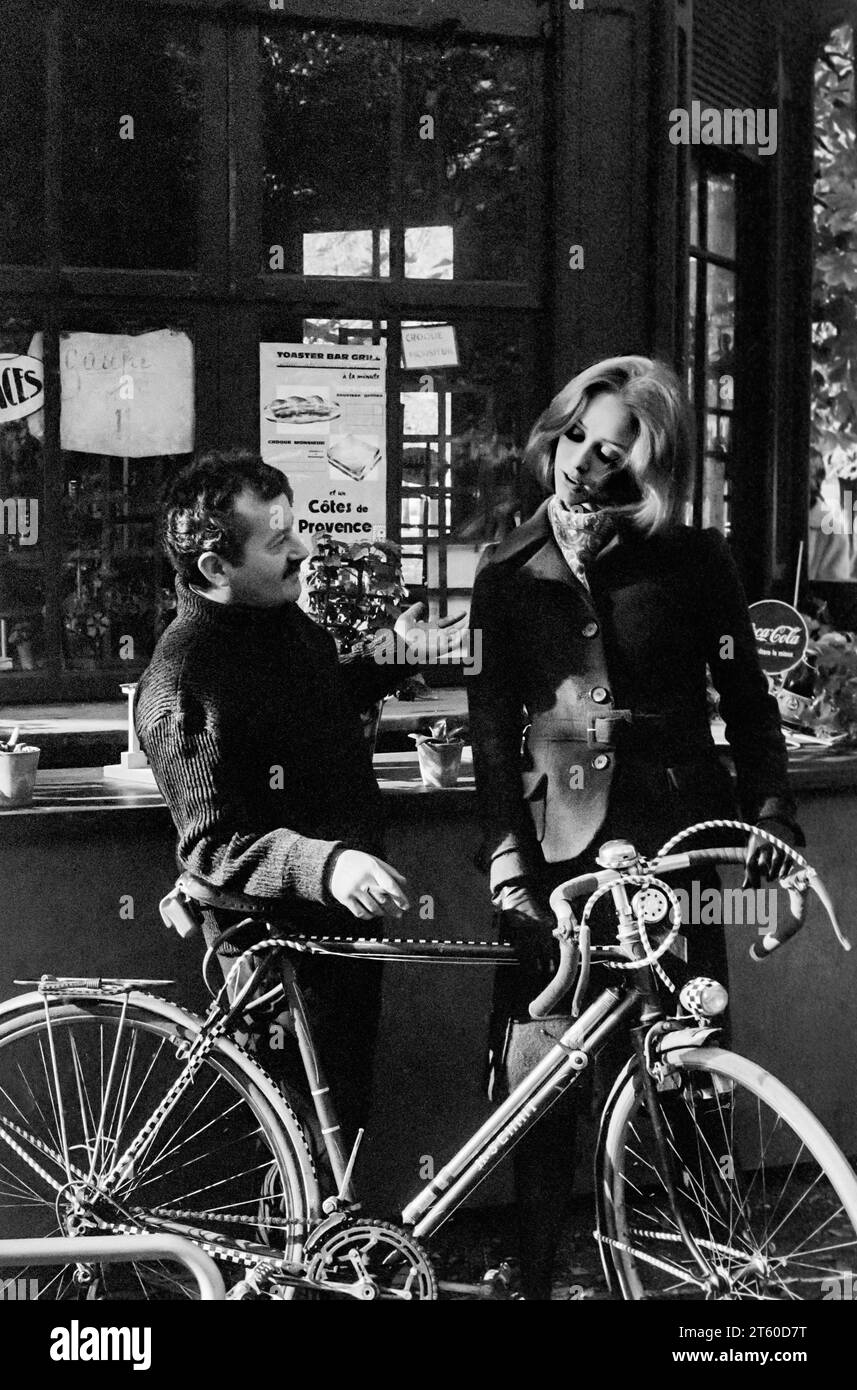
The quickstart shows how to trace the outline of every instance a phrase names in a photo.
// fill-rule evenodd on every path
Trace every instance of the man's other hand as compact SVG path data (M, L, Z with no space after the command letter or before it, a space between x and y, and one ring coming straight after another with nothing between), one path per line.
M329 891L336 900L357 918L368 919L380 916L400 917L411 906L404 890L408 881L391 866L373 855L359 851L345 849L338 855L330 875Z

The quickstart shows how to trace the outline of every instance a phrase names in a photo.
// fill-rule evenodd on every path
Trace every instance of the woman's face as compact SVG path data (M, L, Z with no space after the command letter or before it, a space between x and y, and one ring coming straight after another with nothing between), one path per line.
M635 483L629 491L630 475L622 470L635 438L634 418L613 392L602 392L592 398L581 417L556 443L554 474L554 491L566 506L588 502L600 504L627 502L640 494Z

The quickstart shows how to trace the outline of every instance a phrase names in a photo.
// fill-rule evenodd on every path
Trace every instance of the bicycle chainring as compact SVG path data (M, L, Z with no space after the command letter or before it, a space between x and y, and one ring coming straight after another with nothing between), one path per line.
M329 1285L329 1296L351 1298L361 1301L429 1301L438 1299L437 1283L432 1265L425 1251L407 1233L396 1226L378 1221L345 1218L342 1222L309 1242L306 1251L307 1277L316 1283Z

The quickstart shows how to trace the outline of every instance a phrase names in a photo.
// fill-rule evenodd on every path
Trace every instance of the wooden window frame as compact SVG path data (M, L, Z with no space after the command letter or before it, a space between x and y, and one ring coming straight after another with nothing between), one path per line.
M732 259L707 250L702 242L708 213L700 182L698 242L689 245L689 258L701 265L716 265L736 272L735 335L735 395L732 416L731 486L731 527L729 539L748 591L761 592L768 563L769 514L773 504L770 485L773 445L769 430L773 346L770 340L767 306L769 300L768 269L765 257L771 190L768 174L759 162L734 154L705 149L696 163L701 179L724 173L736 175L736 248ZM705 277L696 274L696 341L694 345L694 415L697 466L693 500L694 526L702 525L702 485L707 407L705 388L706 343Z
M538 330L547 306L548 227L542 221L547 201L544 89L552 71L545 40L549 6L517 0L485 0L432 4L432 23L427 23L424 0L367 1L356 23L347 0L286 1L284 10L272 11L266 0L239 0L226 8L217 0L135 0L153 11L181 13L200 22L200 93L197 268L189 270L93 268L64 265L61 246L62 56L64 27L96 0L43 0L46 23L45 70L45 261L37 266L0 265L0 309L25 316L44 331L46 428L43 452L44 487L45 639L52 657L41 671L4 673L0 681L0 701L116 698L121 675L114 669L89 672L62 670L61 505L64 483L59 437L59 334L69 321L91 314L120 313L168 323L186 320L195 344L196 448L258 442L258 347L263 313L278 308L308 317L387 319L388 400L396 402L402 388L400 319L488 315L497 309L518 316L526 341L536 350L546 335ZM258 250L261 243L262 104L258 83L258 35L272 24L315 23L344 30L385 33L396 46L391 183L391 275L375 279L329 278L258 272ZM401 119L403 46L410 37L447 41L494 41L525 48L541 58L543 79L531 81L535 125L542 135L530 171L525 280L447 281L405 279ZM402 463L399 411L387 407L387 515L391 537L399 535ZM533 351L533 418L542 405L537 379L542 363ZM144 663L127 663L127 679L134 679Z

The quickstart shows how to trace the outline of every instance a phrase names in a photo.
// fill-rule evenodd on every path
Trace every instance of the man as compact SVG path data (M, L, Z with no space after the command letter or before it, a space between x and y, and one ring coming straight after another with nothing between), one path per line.
M333 638L298 608L301 565L308 553L294 531L292 488L285 477L249 451L207 453L173 478L165 498L164 545L177 574L178 614L160 640L136 695L136 730L177 827L179 864L213 888L286 908L296 930L326 934L356 934L357 926L382 916L398 917L409 907L404 877L381 858L381 801L358 713L402 682L403 670L364 659L340 666ZM365 1119L380 998L380 970L371 964L314 959L302 961L299 977L306 988L321 1051L348 1132ZM238 917L206 913L207 942ZM396 626L406 641L421 629L410 608ZM234 941L242 951L263 933L259 930Z

